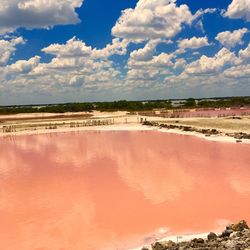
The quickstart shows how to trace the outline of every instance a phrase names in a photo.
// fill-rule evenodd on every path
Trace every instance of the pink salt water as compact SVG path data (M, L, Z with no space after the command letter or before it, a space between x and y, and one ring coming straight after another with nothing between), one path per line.
M156 238L174 234L196 233L222 229L230 221L237 221L243 218L250 222L250 144L244 144L213 142L190 136L179 135L148 131L144 132L90 132L66 133L0 138L0 250L78 250L123 249L148 243Z

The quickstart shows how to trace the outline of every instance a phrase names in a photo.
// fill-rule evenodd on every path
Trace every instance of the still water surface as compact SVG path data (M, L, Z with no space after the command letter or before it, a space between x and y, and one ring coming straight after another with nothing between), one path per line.
M250 222L250 144L240 144L213 142L190 136L178 135L149 131L145 132L92 132L64 133L6 138L0 139L0 250L79 250L122 249L150 242L153 238L162 237L171 234L194 233L220 229L230 221L237 221L243 218Z

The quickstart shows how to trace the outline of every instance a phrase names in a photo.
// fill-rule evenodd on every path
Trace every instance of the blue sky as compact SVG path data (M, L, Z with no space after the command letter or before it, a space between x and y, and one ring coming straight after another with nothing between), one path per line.
M133 100L138 99L157 99L199 97L245 95L250 95L250 0L207 0L201 1L179 0L119 0L3 0L0 9L0 105L42 103L47 103L114 100L123 99Z

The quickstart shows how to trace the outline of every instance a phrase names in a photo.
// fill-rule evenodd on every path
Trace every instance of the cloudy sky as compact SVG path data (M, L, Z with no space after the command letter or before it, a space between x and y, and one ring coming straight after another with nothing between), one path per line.
M45 103L129 99L152 99L244 95L250 95L250 0L175 0L36 0L1 0L0 9L0 105L16 104Z

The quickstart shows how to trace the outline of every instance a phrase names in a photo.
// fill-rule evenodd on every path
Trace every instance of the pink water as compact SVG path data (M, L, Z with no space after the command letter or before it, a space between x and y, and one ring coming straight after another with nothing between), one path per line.
M178 135L150 131L146 132L87 132L26 136L0 139L0 250L81 250L120 249L147 243L155 237L162 237L169 234L194 233L220 229L229 221L237 221L243 218L250 222L250 145L213 142L190 136ZM162 229L169 229L168 233Z

